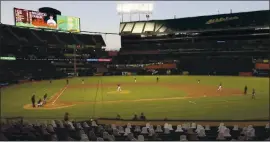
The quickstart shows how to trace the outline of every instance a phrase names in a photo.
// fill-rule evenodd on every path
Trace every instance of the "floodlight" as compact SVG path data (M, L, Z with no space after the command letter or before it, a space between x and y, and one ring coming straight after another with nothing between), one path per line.
M153 3L140 3L142 4L136 3L132 4L130 3L126 3L124 4L117 4L117 12L123 14L134 14L138 13L143 14L148 14L152 13L153 9L154 8Z

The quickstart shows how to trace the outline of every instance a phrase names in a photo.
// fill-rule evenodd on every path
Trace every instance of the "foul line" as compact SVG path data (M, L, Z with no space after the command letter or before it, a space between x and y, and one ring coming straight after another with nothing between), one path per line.
M53 105L56 101L63 93L67 88L67 86L65 86L65 88L58 94L57 95L57 96L52 103Z
M130 102L139 102L152 101L156 101L171 100L179 100L193 98L191 97L172 97L170 98L157 98L145 99L129 100L123 100L107 101L99 101L95 102L91 101L85 101L71 102L74 104L89 104L98 103L96 104L103 103L120 103L125 102L123 103ZM64 103L68 103L66 102L61 102Z
M50 107L44 106L46 107L41 107L33 108L31 104L28 104L23 106L24 109L37 110L49 110L60 109L70 107L75 106L75 104L68 105L58 106Z
M196 102L190 101L189 102L189 103L196 104Z

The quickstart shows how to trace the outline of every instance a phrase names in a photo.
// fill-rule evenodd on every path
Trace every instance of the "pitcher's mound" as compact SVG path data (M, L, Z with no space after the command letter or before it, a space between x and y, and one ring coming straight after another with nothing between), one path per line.
M37 107L33 108L32 105L33 104L27 104L23 106L24 109L39 110L43 109L44 110L60 109L73 106L76 104L68 103L57 103L53 104L47 104L41 107Z
M106 93L108 94L129 94L131 92L128 90L123 90L121 91L112 91Z

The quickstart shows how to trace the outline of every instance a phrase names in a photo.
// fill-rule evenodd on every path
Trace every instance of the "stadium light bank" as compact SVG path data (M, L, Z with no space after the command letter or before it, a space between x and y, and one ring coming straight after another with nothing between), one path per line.
M117 4L117 9L116 7L118 15L121 15L121 21L123 22L124 15L128 14L130 18L130 21L132 21L132 15L136 15L135 14L139 16L139 22L140 20L140 16L141 14L146 16L147 20L148 20L153 11L154 7L154 4L152 3L121 3Z

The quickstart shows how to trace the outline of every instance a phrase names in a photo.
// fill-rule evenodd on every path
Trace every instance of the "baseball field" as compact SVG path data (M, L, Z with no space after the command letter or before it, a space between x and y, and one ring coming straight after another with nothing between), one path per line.
M269 113L269 79L256 77L204 76L159 76L159 83L156 82L156 76L115 76L113 77L99 77L69 78L69 85L66 85L66 79L49 81L33 82L10 86L2 88L1 99L1 117L9 117L22 116L26 118L57 118L62 119L65 112L69 112L71 118L76 119L87 119L92 117L99 118L115 118L117 114L126 119L131 119L135 113L139 115L142 111L148 119L162 119L166 118L170 119L189 120L259 120L264 120L268 119ZM36 95L36 101L46 93L48 94L48 101L45 106L38 108L31 107L31 97L34 92ZM256 91L256 98L251 100L251 94L253 87ZM248 94L244 95L244 87L246 84L248 88ZM121 85L122 92L117 91L117 84ZM221 82L223 89L219 92L217 89ZM136 77L137 83L133 82ZM84 78L84 84L81 82ZM196 82L200 79L200 83Z

